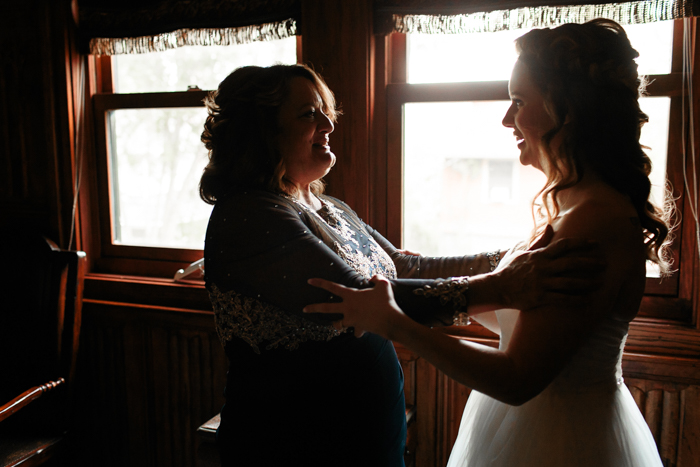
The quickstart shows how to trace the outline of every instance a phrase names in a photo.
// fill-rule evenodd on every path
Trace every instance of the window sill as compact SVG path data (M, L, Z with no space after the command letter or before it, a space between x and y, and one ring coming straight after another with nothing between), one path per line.
M85 279L84 296L85 300L118 303L125 303L158 307L164 307L211 312L212 308L203 281L198 279L178 281L163 278L95 273L89 273Z

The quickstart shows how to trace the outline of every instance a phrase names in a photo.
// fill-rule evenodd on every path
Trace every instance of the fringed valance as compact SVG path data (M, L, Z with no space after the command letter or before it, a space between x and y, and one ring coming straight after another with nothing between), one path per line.
M419 0L408 0L401 2L394 0L378 0L377 15L375 25L376 32L385 34L390 32L433 34L456 34L480 32L490 32L537 27L553 27L567 23L580 23L596 18L602 17L612 19L622 24L637 24L675 19L697 15L700 3L687 0L649 0L629 2L568 5L551 5L529 6L523 4L561 3L544 1L516 2L435 1L430 6ZM516 8L493 9L498 6L514 6L521 5ZM481 6L484 11L471 11Z
M171 32L150 36L118 38L94 38L90 40L89 48L90 54L101 55L132 54L155 52L160 52L184 46L201 45L208 46L245 44L258 41L267 41L287 38L297 35L296 21L290 18L284 21L259 25L244 26L235 28L197 29L182 29Z
M83 52L109 54L161 51L186 45L225 45L284 38L297 34L301 11L301 0L83 0L79 1L79 33Z

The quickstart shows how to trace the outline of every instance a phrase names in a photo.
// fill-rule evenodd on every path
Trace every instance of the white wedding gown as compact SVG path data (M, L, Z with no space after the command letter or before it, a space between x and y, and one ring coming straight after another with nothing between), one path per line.
M526 466L541 467L661 467L662 465L654 439L630 392L622 381L621 357L629 326L625 321L613 318L606 319L553 382L540 394L521 406L510 406L475 391L471 393L465 408L459 432L447 467L472 467L491 466L514 467ZM518 310L500 310L495 312L501 329L500 349L507 347L519 314Z

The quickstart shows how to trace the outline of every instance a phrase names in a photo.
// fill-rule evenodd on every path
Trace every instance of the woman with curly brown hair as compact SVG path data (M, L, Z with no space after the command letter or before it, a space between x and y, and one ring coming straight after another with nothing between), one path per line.
M662 466L652 434L622 379L621 357L630 322L636 316L644 291L647 260L657 263L664 274L670 268L665 254L668 212L649 203L651 162L639 144L640 128L648 119L637 103L642 83L634 60L637 56L620 24L601 19L582 24L569 24L551 29L533 30L515 41L519 56L508 87L512 102L502 122L514 132L522 164L534 166L547 176L537 223L530 241L506 254L499 268L509 264L550 225L554 230L554 238L590 238L599 241L608 264L603 287L584 296L577 304L564 307L553 302L531 309L500 309L494 316L475 316L501 334L499 350L457 340L431 330L405 317L383 278L372 278L375 288L359 291L317 280L311 282L341 297L344 303L309 306L305 311L341 313L343 324L354 326L357 336L368 330L407 346L459 382L474 389L465 408L459 434L447 466L580 466L641 467ZM455 285L446 280L439 288L421 287L422 294L450 299Z
M426 325L451 325L467 303L456 306L434 297L413 298L414 288L435 283L431 278L474 274L468 296L473 305L496 307L510 302L525 306L541 299L542 286L557 291L592 282L562 278L561 271L594 262L561 257L567 245L582 245L586 242L563 242L529 253L496 274L489 273L500 258L500 253L448 258L428 258L399 252L341 201L323 194L322 178L336 162L329 142L337 114L333 95L318 74L302 65L264 67L245 67L233 71L207 99L208 116L202 138L209 152L209 162L200 181L201 198L214 206L208 226L205 245L205 279L215 314L216 326L230 363L217 441L224 466L402 466L406 433L403 376L392 343L376 334L355 338L351 329L332 325L332 318L303 316L304 305L334 298L307 283L308 278L321 277L356 288L369 287L368 280L378 273L391 279L398 300L413 317Z

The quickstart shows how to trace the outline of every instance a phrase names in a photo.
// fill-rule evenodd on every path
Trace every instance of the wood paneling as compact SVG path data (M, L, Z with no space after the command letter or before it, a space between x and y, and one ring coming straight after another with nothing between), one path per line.
M698 422L700 411L700 386L661 382L650 380L626 378L626 383L645 418L656 441L664 466L673 467L696 466L699 458L697 444L700 439L700 426Z
M1 24L0 31L0 165L0 212L4 223L15 221L38 228L65 249L67 245L67 228L70 222L72 191L71 164L68 127L70 115L67 98L69 94L65 71L66 43L70 28L70 1L35 0L28 2L2 2L0 9Z
M195 466L198 439L196 431L199 426L218 412L222 406L227 366L226 358L214 329L212 312L167 309L151 310L124 304L105 303L88 300L84 308L83 342L79 370L80 389L82 408L78 421L78 443L73 457L78 465L181 466Z
M370 109L372 69L370 58L373 54L372 15L372 0L302 0L302 17L301 26L303 42L302 62L313 65L316 71L320 72L335 95L343 113L330 140L330 145L337 158L337 163L325 179L328 184L328 193L346 201L364 220L369 218L369 171L371 114Z

